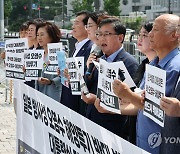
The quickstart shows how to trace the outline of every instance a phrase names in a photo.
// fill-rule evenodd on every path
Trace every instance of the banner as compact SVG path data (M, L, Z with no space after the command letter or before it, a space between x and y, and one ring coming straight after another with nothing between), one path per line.
M84 75L84 57L73 57L71 58L67 58L66 61L70 77L70 83L71 87L72 95L81 95L81 90L79 77L78 73L79 74L80 72L81 76Z
M145 151L133 145L121 138L117 136L80 115L71 110L47 96L24 84L20 82L18 82L17 112L17 149L17 153L23 154L27 153L42 154L59 154L63 153L70 154L95 154L99 153L108 154L148 154Z
M25 59L25 80L29 81L32 80L37 80L39 76L40 78L41 76L41 74L43 66L44 60L43 61L44 55L44 50L25 50L24 61Z
M28 47L28 42L27 38L23 38L19 39L14 39L6 40L5 45L5 50L6 54L5 58L6 76L8 78L13 79L17 79L24 80L25 76L25 73L23 72L24 58L24 52Z
M159 68L146 64L145 84L145 102L143 114L150 118L151 119L162 127L164 127L165 114L163 110L160 107L160 99L164 96L165 96L166 77L166 71L163 70Z
M126 83L130 86L128 87L135 87L135 85L126 68L123 62L121 61L117 62L109 63L102 59L100 59L99 73L98 78L98 85L97 96L100 100L100 105L106 109L112 112L114 112L120 114L119 104L119 100L117 96L113 93L112 84L113 80L117 78Z
M59 51L63 51L62 44L63 43L50 43L46 46L48 46L48 62L49 60L48 66L45 71L44 73L49 74L53 74L57 75L58 64L57 53Z

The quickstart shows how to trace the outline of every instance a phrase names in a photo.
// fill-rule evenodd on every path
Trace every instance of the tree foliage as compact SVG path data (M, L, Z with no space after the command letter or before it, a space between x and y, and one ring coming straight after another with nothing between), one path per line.
M110 15L119 16L120 14L120 0L104 0L104 10L108 12Z
M11 0L4 0L4 16L5 18L10 16L11 10L12 12L12 5Z
M62 0L55 0L59 2L58 4L55 4L55 1L45 0L31 0L33 1L27 0L15 0L17 1L12 1L12 11L9 17L10 30L17 31L18 31L20 25L24 22L28 20L38 18L40 14L40 17L46 20L53 20L55 15L63 14L62 13ZM32 4L35 4L36 8L34 9L32 9ZM45 9L46 6L50 7L48 8L50 9ZM40 12L38 9L40 5ZM6 0L8 1L10 0Z
M85 10L89 11L93 11L93 6L92 5L94 1L95 0L73 0L71 4L72 4L73 9L73 13L75 14L80 11Z
M140 27L142 27L139 25L143 24L141 23L145 21L140 17L137 17L134 22L126 22L126 27L131 28L129 29L133 29L137 32L136 33L138 32Z

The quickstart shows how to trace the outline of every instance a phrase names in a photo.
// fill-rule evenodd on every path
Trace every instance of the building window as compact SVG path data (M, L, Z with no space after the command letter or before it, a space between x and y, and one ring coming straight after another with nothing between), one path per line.
M145 10L151 10L151 6L145 6Z
M137 3L135 2L140 2L140 0L132 0L132 2Z
M140 7L141 6L132 6L132 12L136 12L139 11Z

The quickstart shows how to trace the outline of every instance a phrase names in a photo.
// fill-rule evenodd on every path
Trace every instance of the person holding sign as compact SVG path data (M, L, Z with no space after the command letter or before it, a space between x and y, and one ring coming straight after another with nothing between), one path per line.
M77 13L72 26L72 33L73 37L77 39L77 43L75 44L75 48L74 52L69 55L69 57L83 57L84 59L84 73L86 70L86 65L85 65L90 53L92 45L93 44L91 40L88 39L88 35L86 29L85 30L85 25L87 25L88 18L89 13L86 11L82 11ZM85 116L84 102L81 102L81 96L79 95L72 95L72 92L71 85L68 89L67 87L63 85L62 88L62 96L59 102L80 114Z
M180 136L180 76L179 74L178 80L171 95L171 97L165 97L161 98L161 100L160 107L164 110L166 115L165 120L165 125L163 129L162 130L162 139L161 150L161 154L178 153L179 153L180 149L179 142L178 143ZM180 19L179 17L179 22L176 33L178 37L179 44L180 46ZM173 143L170 141L173 139L175 139Z
M143 24L140 31L139 31L137 43L137 46L140 52L144 54L147 58L145 58L139 66L137 71L133 79L135 83L137 86L138 88L140 84L144 74L145 70L145 65L148 64L149 64L149 62L153 60L156 56L156 52L150 47L150 40L149 33L152 29L153 25L153 23L152 23L146 22L148 23Z
M22 24L19 29L19 37L22 38L27 38L28 24L26 22ZM4 60L5 58L5 51L4 51L0 53L0 58Z
M178 48L178 38L176 34L176 28L178 24L179 18L178 16L170 14L165 14L156 18L154 22L152 31L149 33L150 37L150 46L156 51L157 57L149 64L158 67L166 71L166 90L165 95L170 97L176 83L178 76L179 78L180 64L179 60L180 58L180 52ZM137 145L147 151L151 153L155 154L160 152L160 145L162 140L161 135L162 128L156 123L148 117L144 115L142 110L138 111L137 126ZM115 94L120 98L132 103L137 106L141 109L143 108L143 98L137 94L136 94L129 90L127 86L119 80L115 80L113 87ZM141 83L140 87L144 90L145 76ZM167 122L165 118L165 123ZM166 123L165 126L166 129Z
M33 21L29 21L28 24L28 32L27 36L28 40L29 49L40 49L41 48L37 41L36 32L37 25L43 21L31 20Z
M24 23L20 26L19 33L19 37L22 38L27 38L28 30L28 25L26 21L25 23Z
M134 81L137 87L139 87L140 84L144 74L145 70L145 68L146 64L147 64L155 58L156 54L156 52L152 49L150 47L150 42L149 33L152 29L153 25L153 23L146 22L148 23L144 23L141 28L138 35L137 46L140 52L144 54L147 58L145 58L139 66L136 73L135 74L133 78ZM136 111L138 111L138 109L136 108L134 108L135 116L129 116L129 131L131 135L130 134L130 139L131 143L136 144L136 121L137 115ZM130 106L134 106L133 104L129 105ZM123 105L122 103L121 105Z
M37 90L52 98L57 101L59 101L61 97L61 93L62 87L59 76L54 74L46 74L45 72L48 67L48 51L47 44L50 43L57 43L59 42L61 37L61 33L57 26L48 22L41 22L43 23L39 23L36 29L37 33L37 40L40 46L42 46L44 50L44 63L42 72L42 76L38 81L37 86Z
M165 112L167 116L176 117L180 117L180 100L179 102L180 98L180 81L175 91L172 96L174 96L177 98L169 97L165 97L161 98L161 107Z
M122 46L124 39L126 31L126 28L121 24L120 20L114 17L113 17L102 20L99 25L99 29L97 33L96 34L97 38L99 41L100 46L104 54L101 58L106 60L106 61L110 63L112 62L123 61L128 71L131 76L132 77L137 69L138 65L134 58L127 52L124 50ZM98 112L94 105L94 100L95 102L96 97L98 78L98 71L99 70L95 69L90 80L87 81L88 88L91 93L94 97L90 102L88 98L84 96L84 100L92 104L88 104L86 116L91 120L96 123L109 130L117 135L126 139L128 138L127 132L126 129L127 116L125 116L117 114L103 114Z
M36 32L36 28L38 24L42 22L42 20L34 19L36 20L31 20L27 22L28 27L27 34L28 43L29 49L42 49L38 43L37 41ZM27 81L24 83L30 86L30 87L35 88L35 80L30 80L32 81ZM25 71L27 74L26 70Z

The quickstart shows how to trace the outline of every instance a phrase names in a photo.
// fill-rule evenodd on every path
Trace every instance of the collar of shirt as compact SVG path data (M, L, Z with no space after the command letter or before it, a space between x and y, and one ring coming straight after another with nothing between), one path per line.
M166 65L168 68L168 65L167 65L170 60L177 55L180 54L180 52L178 48L175 48L175 49L171 51L168 55L161 60L159 62L159 58L157 57L149 63L150 65L158 67L164 70L166 70ZM144 72L144 76L141 82L140 87L142 89L144 89L145 81L145 74Z
M161 60L159 62L159 58L157 57L151 62L149 63L154 66L158 66L160 68L165 68L166 64L174 57L178 54L180 54L180 52L178 48L176 48L173 50Z
M83 46L89 39L87 38L81 41L76 43L75 45L75 49L76 49L73 55L73 57L75 57L79 51Z
M119 49L108 57L107 58L104 54L103 58L108 62L113 62L117 55L122 51L123 47L122 47Z

